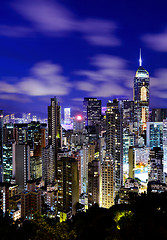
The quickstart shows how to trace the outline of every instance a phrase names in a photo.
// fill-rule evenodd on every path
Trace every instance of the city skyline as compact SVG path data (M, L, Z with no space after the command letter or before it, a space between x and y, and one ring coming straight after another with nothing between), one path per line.
M132 99L133 80L139 64L139 50L142 49L142 65L150 74L150 108L167 107L166 100L166 82L167 68L166 64L167 40L166 27L167 18L165 12L167 3L162 2L158 5L150 1L137 3L133 1L124 2L94 1L79 3L73 1L45 1L47 0L36 1L16 0L11 3L9 0L1 3L0 13L1 15L0 34L1 38L0 53L1 51L0 60L1 64L0 73L0 94L1 108L8 113L37 112L46 116L49 99L54 96L57 96L63 108L71 107L73 113L81 111L83 97L96 97L102 100L102 105L106 106L107 100L117 97L119 98Z

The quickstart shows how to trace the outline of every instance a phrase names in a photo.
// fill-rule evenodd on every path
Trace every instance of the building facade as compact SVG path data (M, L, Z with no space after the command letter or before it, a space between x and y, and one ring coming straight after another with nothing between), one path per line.
M58 162L58 199L57 204L58 214L63 213L67 214L67 218L71 218L73 216L72 215L76 214L76 206L79 201L79 184L78 167L78 163L74 158L68 157L61 157L61 158Z
M93 161L88 163L88 203L89 207L95 204L96 202L99 206L100 194L100 176L99 172L100 168L100 162L97 160L93 160Z
M158 182L162 183L164 182L163 171L163 150L160 148L156 147L151 150L150 151L149 162L148 167L149 165L148 170L148 180L151 181L160 181Z
M62 145L62 137L61 120L61 108L56 97L52 98L51 99L51 104L52 105L48 106L48 144L51 145L54 150L55 160L55 176L57 179L57 156L58 152Z
M14 148L13 157L13 178L15 178L16 183L18 186L20 190L22 190L26 188L27 181L31 180L30 179L30 148L28 145L24 144L20 144L18 145L16 144Z
M141 54L140 56L139 67L136 72L136 75L134 79L133 99L134 101L134 117L135 127L137 135L138 136L142 135L146 129L146 124L149 120L149 88L150 82L149 73L142 67Z
M111 155L106 154L106 156L101 166L101 191L100 202L101 207L106 208L110 208L113 204L114 206L115 193L114 170L114 163L111 157Z
M110 100L107 104L106 119L106 150L107 154L111 155L114 163L115 181L115 191L119 191L119 189L122 185L123 183L123 138L122 119L122 113L120 109L119 108L119 104L118 100L114 99L112 103Z
M163 146L163 122L147 122L146 139L147 147L150 147L152 149L155 147L160 147L162 150Z
M93 126L100 125L101 117L101 100L97 100L97 98L84 98L84 103L83 101L84 108L84 112L83 110L85 121L86 119L86 126Z

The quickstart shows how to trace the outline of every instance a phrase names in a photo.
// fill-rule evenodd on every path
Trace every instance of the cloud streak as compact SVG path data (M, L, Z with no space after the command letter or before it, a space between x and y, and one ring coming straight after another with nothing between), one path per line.
M60 4L56 1L38 0L31 0L27 1L23 0L19 0L11 5L14 10L28 22L31 28L26 27L22 26L14 26L0 25L0 34L5 36L12 37L25 37L35 33L41 33L47 36L51 37L63 37L70 33L80 33L82 38L84 39L92 45L103 46L117 46L121 45L121 41L115 36L115 32L118 27L115 22L105 20L97 19L84 19L80 20L69 10Z
M167 69L163 68L164 69L158 69L156 70L154 76L156 77L152 77L150 82L151 88L151 95L152 95L159 98L167 98L167 80L166 82L167 76Z
M127 69L127 61L124 59L119 57L108 55L97 55L91 59L91 65L95 67L97 69L93 70L81 70L76 72L77 75L81 76L85 80L79 81L78 81L76 85L79 90L86 91L89 95L93 96L102 97L108 97L121 96L130 97L132 92L132 89L134 73L133 71Z
M38 0L30 0L28 1L18 1L13 4L13 8L24 18L31 22L35 28L42 32L50 32L57 33L69 31L73 30L75 26L75 22L73 18L73 16L70 11L69 11L59 4L57 2L42 0L36 1Z
M156 51L165 52L167 52L167 30L163 31L165 32L154 34L147 34L142 37L142 39L145 43L147 46L148 47Z
M18 102L27 103L31 102L31 99L20 94L19 95L17 94L10 94L6 93L8 94L0 94L0 99L6 100L10 100Z
M33 29L26 27L18 26L14 26L0 25L0 35L8 37L25 37L33 35L34 33Z
M14 83L6 83L5 81L1 81L0 84L0 92L4 94L5 93L15 93L24 94L30 96L41 96L54 95L61 96L66 95L70 92L71 86L66 77L63 76L61 67L59 65L48 62L38 62L30 71L30 75L22 78L18 82Z
M113 22L105 20L93 19L86 19L78 24L78 31L81 31L83 34L85 39L93 45L112 46L117 46L121 45L121 41L117 38L115 36L115 30L117 29L117 25Z

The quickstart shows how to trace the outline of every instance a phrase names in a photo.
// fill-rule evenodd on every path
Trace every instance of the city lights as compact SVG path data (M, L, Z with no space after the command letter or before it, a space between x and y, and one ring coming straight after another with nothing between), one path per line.
M78 121L82 120L82 116L80 115L79 115L76 117Z
M167 90L167 68L166 64L167 46L167 1L119 1L101 0L95 1L25 0L5 1L0 2L0 50L0 185L0 239L45 239L94 240L117 239L121 240L130 239L167 239Z

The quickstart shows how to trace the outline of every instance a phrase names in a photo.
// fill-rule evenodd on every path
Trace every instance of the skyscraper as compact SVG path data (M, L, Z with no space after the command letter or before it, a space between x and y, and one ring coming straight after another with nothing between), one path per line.
M88 202L89 206L91 206L95 204L95 203L99 204L99 191L100 193L99 184L99 170L100 162L97 160L93 160L93 161L88 163Z
M38 156L30 156L30 177L33 181L34 180L38 179L42 177L42 157Z
M3 181L6 182L10 183L12 178L12 173L13 165L12 161L13 155L12 143L5 143L7 144L3 144Z
M9 124L4 124L3 129L3 143L7 143L13 141L14 139L14 127L13 123L7 123Z
M79 115L73 118L73 132L79 134L77 133L82 133L82 135L85 127L85 123L84 118L80 115Z
M27 134L27 143L30 147L30 151L31 150L33 151L33 155L36 156L40 157L42 154L42 147L45 147L45 132L46 124L40 124L40 122L33 122L33 121L30 123L28 123Z
M79 182L78 169L78 165L77 161L73 158L69 157L61 157L61 158L58 162L58 203L57 208L58 206L58 212L61 213L61 212L67 214L67 218L71 218L76 212L76 205L78 201L79 203Z
M136 137L134 133L134 101L128 100L121 100L120 103L120 107L121 107L123 122L122 120L123 136L123 170L124 176L128 177L128 166L129 156L128 158L129 147L135 145Z
M88 179L88 146L87 144L83 144L83 149L80 150L81 160L81 193L87 193Z
M140 52L139 67L136 72L136 75L134 79L133 99L134 101L134 119L137 136L141 136L146 128L146 123L148 122L149 118L149 84L150 80L149 77L149 73L142 67L141 52L140 50Z
M48 142L50 146L51 144L55 152L55 177L57 177L57 156L58 152L61 147L62 136L61 125L61 108L59 103L58 102L56 97L52 98L51 99L51 104L52 105L48 106Z
M0 110L0 182L4 181L3 180L3 110Z
M52 98L51 99L51 104L52 105L48 106L48 137L49 145L51 145L55 148L56 147L61 147L61 108L59 103L58 102L56 97Z
M134 149L134 148L135 147L131 146L130 145L128 154L129 162L129 176L130 178L134 178L134 174L135 164Z
M150 152L150 148L148 147L135 147L134 149L133 147L134 153L134 162L135 166L134 173L134 177L137 178L138 178L143 181L146 182L148 178L148 171L147 169L149 156Z
M115 181L115 190L118 191L121 186L123 182L123 141L122 122L122 113L120 109L119 108L119 103L117 99L114 99L112 103L110 100L107 104L106 119L106 152L111 155L112 158L114 163Z
M27 134L28 124L26 123L21 123L23 124L17 123L19 124L14 124L14 137L17 145L18 144L23 144L27 142Z
M70 124L71 122L71 117L70 119L71 115L71 109L69 108L64 108L64 124Z
M162 150L163 146L163 122L147 122L147 129L146 133L147 139L147 147L150 147L152 149L155 147L160 147Z
M112 159L110 154L106 154L105 158L101 166L101 197L100 195L101 203L101 207L105 208L109 208L114 204L115 192L114 175L114 163Z
M148 175L148 180L151 181L160 181L162 184L163 180L163 150L161 148L157 147L153 148L150 152L149 160Z
M54 150L52 146L48 146L42 149L42 175L43 179L45 182L45 184L50 184L54 182L55 178L55 165Z
M123 117L123 128L129 129L127 130L131 132L133 131L134 113L134 101L128 100L121 100L120 103L121 101L121 105Z
M10 184L8 183L3 183L5 182L1 183L0 184L0 209L2 210L4 217L5 215L5 214L9 209L9 188Z
M29 182L30 178L30 147L26 144L15 145L14 149L13 160L13 177L15 178L16 182L16 183L21 190L25 189L28 180Z
M84 107L84 117L86 121L86 126L93 126L100 125L101 117L101 100L97 100L97 98L84 98L84 103L83 101Z
M37 191L36 186L36 184L35 183L30 181L27 185L27 190L22 192L21 195L21 217L24 219L33 219L33 215L36 213L41 214L41 208L42 204L41 195L41 191L39 188Z
M167 120L163 120L163 156L164 168L164 172L167 173Z

